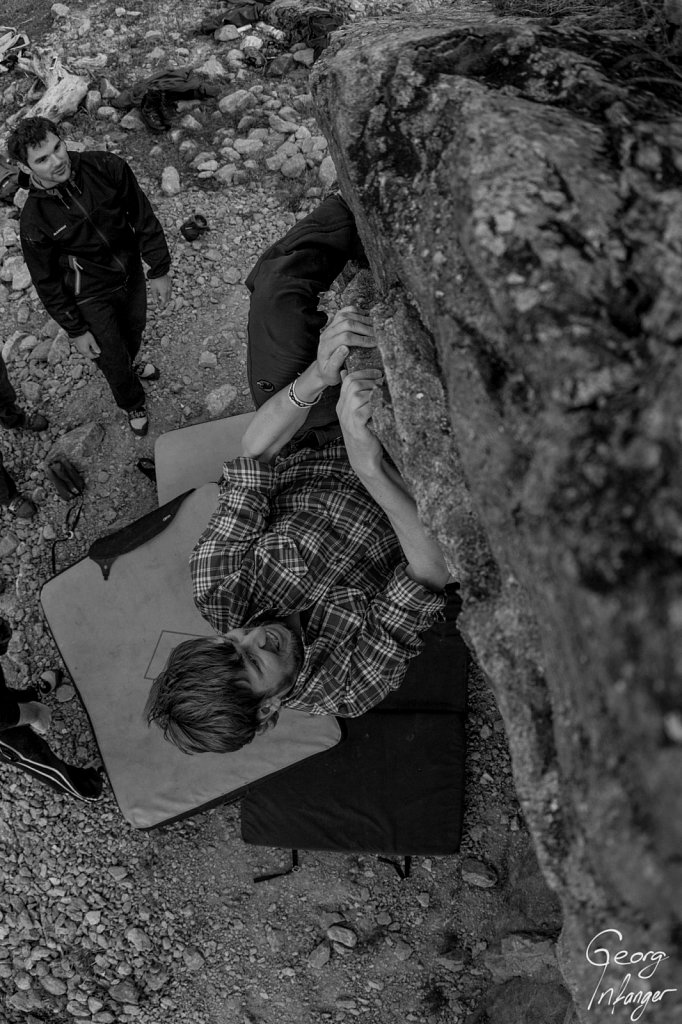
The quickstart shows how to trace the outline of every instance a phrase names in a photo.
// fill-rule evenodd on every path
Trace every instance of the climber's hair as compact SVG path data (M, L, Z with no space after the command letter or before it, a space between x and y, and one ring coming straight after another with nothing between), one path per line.
M14 162L27 164L28 152L30 148L38 146L44 142L50 133L61 139L62 134L58 126L47 118L41 116L24 118L20 121L9 137L7 144L9 156Z

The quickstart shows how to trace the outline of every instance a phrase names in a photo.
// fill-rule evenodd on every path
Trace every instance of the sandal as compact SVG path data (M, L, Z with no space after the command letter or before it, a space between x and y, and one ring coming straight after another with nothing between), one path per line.
M37 507L31 499L18 493L11 501L7 507L11 515L18 518L29 519L33 517L37 511Z
M143 457L137 461L136 468L148 479L153 482L156 482L156 472L154 460L147 457Z
M196 240L203 234L209 230L208 222L204 216L200 213L196 213L184 221L180 228L180 232L186 240L191 242Z
M144 437L148 432L149 423L145 406L137 409L128 411L128 420L130 428L134 435L138 437Z

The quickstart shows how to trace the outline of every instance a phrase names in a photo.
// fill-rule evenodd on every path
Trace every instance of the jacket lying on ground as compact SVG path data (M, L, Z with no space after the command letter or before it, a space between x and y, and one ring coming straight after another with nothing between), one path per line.
M88 330L78 306L95 297L109 294L122 287L128 274L129 264L141 255L149 267L148 278L162 277L170 268L170 256L162 227L128 164L114 153L95 152L71 153L72 173L69 182L51 189L41 189L32 183L20 220L20 236L24 258L39 296L47 311L72 338Z

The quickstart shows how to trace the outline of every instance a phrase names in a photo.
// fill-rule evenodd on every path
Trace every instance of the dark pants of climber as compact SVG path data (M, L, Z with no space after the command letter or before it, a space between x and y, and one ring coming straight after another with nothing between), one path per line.
M318 309L319 293L328 290L349 259L364 261L365 257L351 211L341 196L332 196L299 222L281 239L263 253L247 278L246 285L252 294L248 324L247 374L254 403L258 408L275 393L287 385L315 359L320 335L327 322L326 314ZM339 391L338 387L328 389L319 403L312 408L302 429L304 433L337 422L335 409ZM318 431L322 444L327 438L322 431ZM330 437L334 432L333 426L326 432Z
M117 405L127 412L145 406L145 393L138 377L134 370L134 361L139 351L146 322L147 299L145 278L140 258L131 260L126 284L115 292L91 298L79 305L80 311L101 350L100 356L94 361L104 375L110 387Z

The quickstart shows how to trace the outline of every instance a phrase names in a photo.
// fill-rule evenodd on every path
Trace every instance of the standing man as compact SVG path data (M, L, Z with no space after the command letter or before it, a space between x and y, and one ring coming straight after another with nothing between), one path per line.
M126 412L131 430L139 438L148 432L148 419L141 380L157 380L160 372L151 364L135 365L146 323L146 288L141 258L147 263L150 290L162 308L170 297L170 256L161 225L128 163L109 152L69 152L56 125L41 116L21 120L8 139L8 153L28 178L29 194L21 214L20 235L23 253L34 285L46 310L67 333L80 353L95 361L107 380L117 405Z

